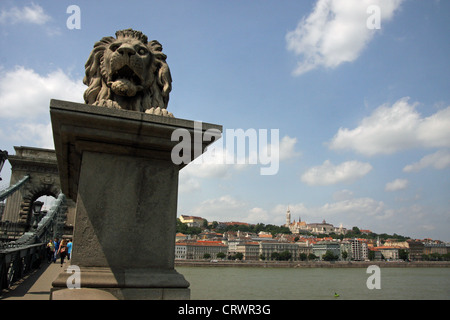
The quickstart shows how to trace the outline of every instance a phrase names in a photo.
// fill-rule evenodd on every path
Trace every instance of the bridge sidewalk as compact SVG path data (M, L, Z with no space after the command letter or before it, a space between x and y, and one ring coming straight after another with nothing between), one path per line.
M50 300L50 291L53 280L70 265L70 262L65 262L62 268L58 259L55 263L51 263L43 262L40 268L33 272L24 279L15 284L14 287L0 295L0 300Z

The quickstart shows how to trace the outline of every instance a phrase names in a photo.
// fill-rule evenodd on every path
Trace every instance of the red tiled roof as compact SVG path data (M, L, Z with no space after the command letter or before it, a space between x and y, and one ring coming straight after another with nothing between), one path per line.
M181 242L175 243L178 245L184 245L201 246L221 246L225 247L227 246L220 241L197 241L195 242L188 242L190 243L185 242Z

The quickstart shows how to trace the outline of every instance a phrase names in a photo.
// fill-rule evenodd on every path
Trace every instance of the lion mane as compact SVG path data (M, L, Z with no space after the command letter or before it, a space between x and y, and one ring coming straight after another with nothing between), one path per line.
M148 42L148 38L141 32L130 29L116 31L116 37L105 37L95 43L92 51L85 65L85 75L83 82L88 87L84 93L84 99L87 104L136 111L165 116L173 117L173 113L167 112L169 94L172 88L172 80L169 68L166 62L166 56L162 51L162 45L156 40Z

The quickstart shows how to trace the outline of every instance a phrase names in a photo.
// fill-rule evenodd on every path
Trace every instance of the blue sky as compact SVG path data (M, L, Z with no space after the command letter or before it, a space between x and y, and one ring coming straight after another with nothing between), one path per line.
M5 1L0 4L0 148L14 154L13 146L53 147L48 101L53 98L82 102L84 65L95 42L121 29L133 28L162 43L173 78L173 87L168 108L176 117L224 125L224 129L267 130L276 129L279 133L279 171L273 175L260 175L261 164L242 165L217 163L190 164L180 173L179 214L196 215L212 221L243 221L251 223L283 224L288 205L294 220L300 218L308 223L325 221L349 228L356 226L379 233L395 233L416 238L431 238L450 241L450 84L450 25L447 14L450 10L450 2L411 0L212 1ZM66 23L72 14L66 11L71 4L80 7L80 29L69 29ZM1 172L3 188L9 183L10 168L7 163ZM373 5L380 11L367 10Z

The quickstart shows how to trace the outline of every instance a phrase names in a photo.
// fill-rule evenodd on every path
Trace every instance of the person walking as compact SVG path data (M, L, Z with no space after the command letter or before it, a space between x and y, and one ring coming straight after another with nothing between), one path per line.
M51 263L53 259L55 251L55 246L53 240L50 239L48 243L47 244L46 251L47 249L47 257L48 263Z
M64 239L63 239L60 244L58 250L59 256L60 254L61 267L63 266L64 260L67 255L67 241Z
M54 242L54 251L53 262L56 263L57 257L59 250L60 243L58 238L55 238L53 244Z
M70 262L72 247L72 241L73 240L69 239L67 245L67 258Z

